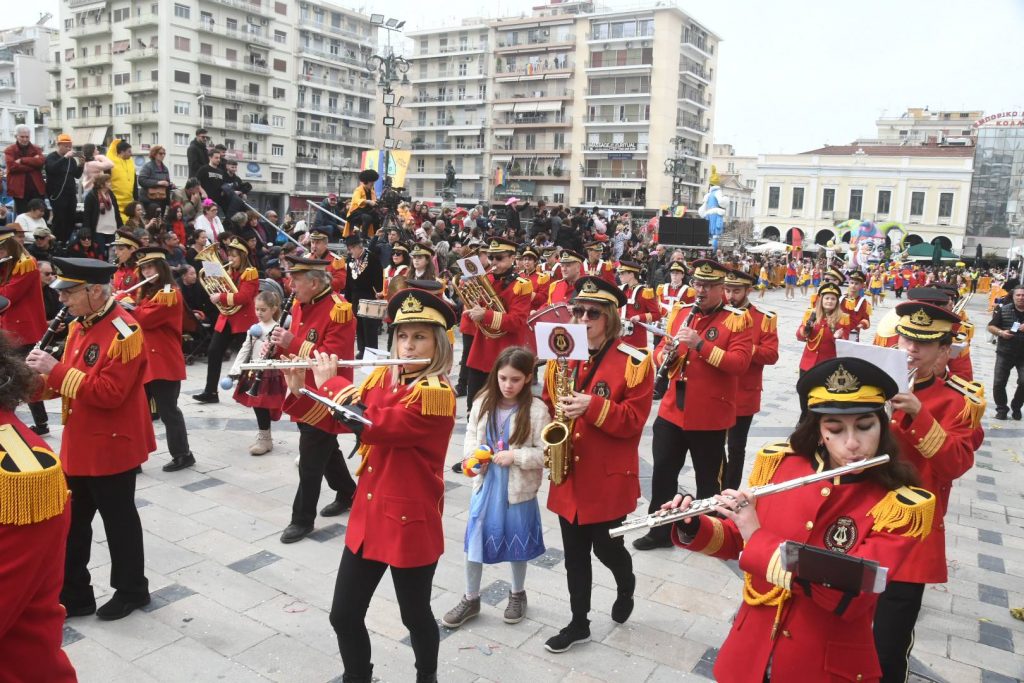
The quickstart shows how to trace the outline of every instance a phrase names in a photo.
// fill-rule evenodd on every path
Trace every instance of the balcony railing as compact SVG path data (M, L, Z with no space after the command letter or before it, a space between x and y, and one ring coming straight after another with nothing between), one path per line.
M566 59L562 60L554 60L554 63L536 65L532 64L520 65L505 64L498 62L496 65L495 78L528 75L537 75L561 72L570 73L575 66Z
M470 128L477 129L483 127L484 123L479 121L458 121L454 119L447 119L442 121L418 121L406 127L407 129L412 130L426 128Z
M653 27L649 30L645 30L640 33L628 36L619 36L601 35L597 32L593 32L590 34L588 39L592 41L604 40L608 41L623 40L633 40L653 37L654 33Z
M376 89L375 85L369 85L354 81L338 79L331 79L325 76L310 74L304 74L299 77L299 84L314 87L334 88L367 94L376 94Z
M585 93L589 97L651 97L650 86L648 85L644 87L638 87L607 89L601 88L588 88Z
M506 143L498 142L492 148L492 152L511 152L521 151L528 152L543 151L561 153L569 153L570 149L570 145L566 143L559 145L552 143L537 143L529 145L521 141L515 141Z
M269 75L269 70L264 59L256 63L248 61L231 60L224 57L208 54L199 53L196 57L199 62L216 66L249 72L261 75Z
M374 39L373 35L367 34L363 34L339 27L335 27L321 21L315 21L312 17L300 17L298 22L300 26L311 28L318 31L331 33L337 35L352 39L362 43L372 43Z
M574 90L570 88L553 88L539 91L539 96L532 93L496 93L494 103L517 103L522 100L527 99L533 100L552 99L561 99L572 98L574 94Z
M109 97L113 95L110 84L104 84L102 85L94 85L74 88L66 91L71 97L80 98L90 98Z
M97 55L92 55L84 57L79 57L67 63L73 68L78 69L100 66L105 66L112 63L112 55L108 52Z
M157 47L148 47L146 48L139 48L131 49L121 54L128 60L133 61L154 58L158 57L159 51Z
M646 61L642 59L628 59L620 61L616 60L607 60L602 59L598 60L590 59L586 61L586 68L591 69L599 69L622 68L642 66L653 67L653 62Z
M230 120L218 118L203 117L202 122L202 127L233 130L241 130L241 122L237 120Z
M306 55L323 60L331 62L340 62L345 63L363 70L367 70L365 60L362 61L358 58L354 58L349 56L318 49L307 45L299 45L299 51L301 55Z
M464 93L462 94L454 94L442 96L417 96L412 99L410 103L417 104L447 103L470 102L481 102L485 100L485 96L478 94Z
M688 117L678 119L677 127L683 127L698 131L703 133L708 131L708 127L701 122L700 120Z
M513 41L508 38L503 39L499 38L497 45L497 50L507 50L524 49L536 47L541 47L549 45L575 45L575 35L569 35L562 36L552 35L548 36L529 38L525 40L519 40Z
M14 89L16 86L15 82L13 78L9 79L0 79L0 90Z
M368 121L373 121L373 115L369 112L363 112L344 107L334 107L316 106L300 102L296 109L308 112L338 116L343 116Z
M331 133L323 130L317 131L296 127L296 135L300 137L307 137L332 142L341 142L359 145L373 145L372 138L341 133Z
M611 206L621 206L637 208L644 208L644 201L639 196L614 196L606 194L596 196L590 199L584 198L579 199L578 204L584 205Z
M558 115L559 116L546 116L546 115L531 117L525 115L502 119L500 118L492 120L495 127L512 127L537 126L555 126L570 125L571 121L570 117Z
M429 55L448 54L467 52L473 52L486 51L489 44L485 41L478 43L470 44L470 43L433 48L429 47L418 51L416 57L421 58Z
M626 115L624 116L603 116L585 117L585 123L590 124L645 124L651 122L648 117L637 115Z
M130 94L155 91L159 90L160 82L155 80L148 81L142 81L132 82L120 87L123 91Z
M270 14L269 2L265 2L258 0L254 2L249 0L211 0L214 2L227 6L253 13L261 13Z
M88 21L80 25L77 25L67 31L66 35L73 38L79 38L85 36L89 36L104 33L111 31L111 25L109 21L102 21L96 22L92 21Z
M154 113L134 113L118 117L122 121L132 124L141 124L149 122L157 123L158 118L158 114Z
M463 150L471 152L479 151L483 150L484 145L481 141L463 142L456 142L456 137L450 140L442 143L430 142L411 142L411 150L441 150L450 151Z
M295 192L314 193L326 193L330 191L334 191L338 190L335 186L325 183L316 183L295 183Z
M269 101L267 97L238 90L232 90L217 88L213 88L204 86L200 88L203 95L210 98L235 102L247 102L259 104L265 104Z
M151 12L149 13L145 13L127 20L123 24L123 26L129 29L134 29L149 26L154 26L159 24L159 16L156 14Z

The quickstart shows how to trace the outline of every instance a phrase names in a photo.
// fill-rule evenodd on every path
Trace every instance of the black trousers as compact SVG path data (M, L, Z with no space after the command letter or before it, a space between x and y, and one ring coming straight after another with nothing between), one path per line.
M75 225L75 214L77 206L77 197L72 193L68 198L62 197L56 200L51 200L51 219L50 226L58 242L65 243L69 241Z
M178 405L181 382L168 380L153 380L146 384L146 389L156 405L157 413L165 426L166 439L169 453L173 458L186 456L190 454L190 450L185 422Z
M881 683L903 683L907 680L910 654L914 641L914 630L920 609L926 584L894 581L888 584L879 598L876 609L874 623L874 638L882 672Z
M343 459L337 440L337 436L303 423L299 423L299 483L294 500L291 523L303 526L312 526L315 520L321 488L321 481L325 478L340 500L351 499L356 489L356 485Z
M341 558L330 615L330 622L337 636L346 681L370 683L372 671L370 638L365 623L365 616L374 593L389 565L363 558L362 550L355 554L346 547ZM433 578L437 562L428 565L411 568L390 567L393 582L403 624L409 631L418 676L426 677L436 672L439 646L439 631L430 603Z
M471 410L475 395L485 387L488 379L489 373L472 368L467 368L467 414Z
M1012 370L1016 370L1017 377L1015 393L1009 407L1015 410L1020 410L1024 404L1024 355L1017 357L997 351L995 362L992 391L997 411L1005 413L1008 409L1007 391L1006 387Z
M231 333L227 327L224 331L214 332L211 338L207 353L207 362L208 366L205 393L217 393L219 384L221 371L225 352L230 348L238 349L244 341L246 333Z
M659 416L653 426L653 439L652 448L653 458L652 493L648 513L653 513L674 497L678 490L678 477L685 464L687 452L691 452L697 488L696 497L701 500L721 492L725 454L726 430L685 430ZM670 524L651 529L650 535L665 539L669 538Z
M88 565L91 551L93 517L99 512L105 529L111 561L111 585L118 597L131 601L144 599L149 595L148 582L145 576L142 527L135 501L136 474L133 469L119 474L92 477L68 476L72 510L70 527L66 547L65 574L61 600L65 605L87 605L95 602Z
M363 358L365 347L378 348L378 340L381 322L379 319L356 316L356 335L358 358ZM358 310L359 299L352 303L354 309Z
M624 537L610 538L609 529L620 526L625 517L593 524L580 524L576 521L571 521L559 516L568 589L573 622L580 625L589 623L588 614L591 608L591 598L593 582L591 552L612 572L619 590L631 590L635 585L631 554L625 549Z
M745 451L750 427L754 415L736 417L736 424L727 431L727 459L723 481L723 489L739 489L742 482L742 476L745 458Z
M466 364L468 359L473 342L474 335L462 333L462 351L460 361L460 370L457 382L456 389L461 389L466 390L468 386L468 379L469 369Z
M258 429L265 431L271 429L271 423L272 423L270 410L266 408L252 408L257 420Z

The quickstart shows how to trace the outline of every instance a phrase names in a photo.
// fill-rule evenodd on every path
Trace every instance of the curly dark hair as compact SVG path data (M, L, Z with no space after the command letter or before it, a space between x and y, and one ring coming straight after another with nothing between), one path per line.
M38 377L27 365L12 343L6 332L0 331L0 409L13 412L20 403L27 401L35 390Z

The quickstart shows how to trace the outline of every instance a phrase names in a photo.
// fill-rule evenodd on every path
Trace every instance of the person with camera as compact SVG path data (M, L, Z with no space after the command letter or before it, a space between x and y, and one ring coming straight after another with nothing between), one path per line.
M47 155L44 164L46 179L46 195L50 202L51 214L50 226L59 242L65 245L69 240L74 226L77 203L77 181L82 175L84 168L84 158L73 150L71 136L63 132L57 139L57 150Z

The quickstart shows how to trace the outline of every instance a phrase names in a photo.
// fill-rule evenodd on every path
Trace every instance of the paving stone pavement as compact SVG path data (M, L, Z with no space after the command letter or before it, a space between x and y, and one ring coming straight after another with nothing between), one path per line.
M340 681L341 665L328 614L348 516L319 520L311 538L287 546L277 540L287 523L296 483L297 430L287 422L274 424L274 452L256 459L246 452L257 431L253 416L222 391L220 405L197 405L187 396L200 390L207 366L201 362L189 368L181 399L198 465L182 472L164 473L159 469L168 459L160 423L155 424L160 445L138 479L137 501L144 529L147 573L154 596L151 606L119 622L101 622L92 617L68 619L63 643L82 681L143 683L153 681ZM546 485L540 493L547 553L533 562L527 574L528 617L512 627L501 620L509 585L507 569L487 567L482 614L457 631L441 628L440 681L547 681L706 681L741 598L741 580L735 565L673 549L633 554L638 578L636 608L628 624L615 626L608 615L616 594L611 574L595 561L593 642L560 655L548 654L542 643L568 622L569 612L557 519L544 508ZM1024 422L996 422L991 405L984 421L987 433L974 467L955 485L946 518L950 582L928 587L916 635L912 680L960 683L1000 683L1024 678L1024 624L1010 617L1007 607L1024 607ZM759 304L779 312L782 360L766 370L763 408L751 427L747 462L762 442L786 437L798 418L794 389L801 346L793 336L806 300L786 301L781 292L769 292ZM464 583L463 540L470 494L469 480L447 471L444 524L447 547L436 572L432 602L436 616L456 605ZM375 673L382 681L410 681L413 659L391 584L384 579L367 614L374 649ZM971 347L977 378L990 383L995 352L983 328L988 318L979 302L969 308L979 331ZM109 557L103 527L97 517L91 570L100 602L109 594ZM650 493L650 429L641 443L643 491ZM465 428L460 419L448 453L450 463L460 457ZM693 487L692 471L687 467L680 481ZM59 427L47 439L56 446L61 436ZM49 402L56 423L59 403ZM342 437L343 451L351 447L350 437ZM323 502L331 500L325 483Z

